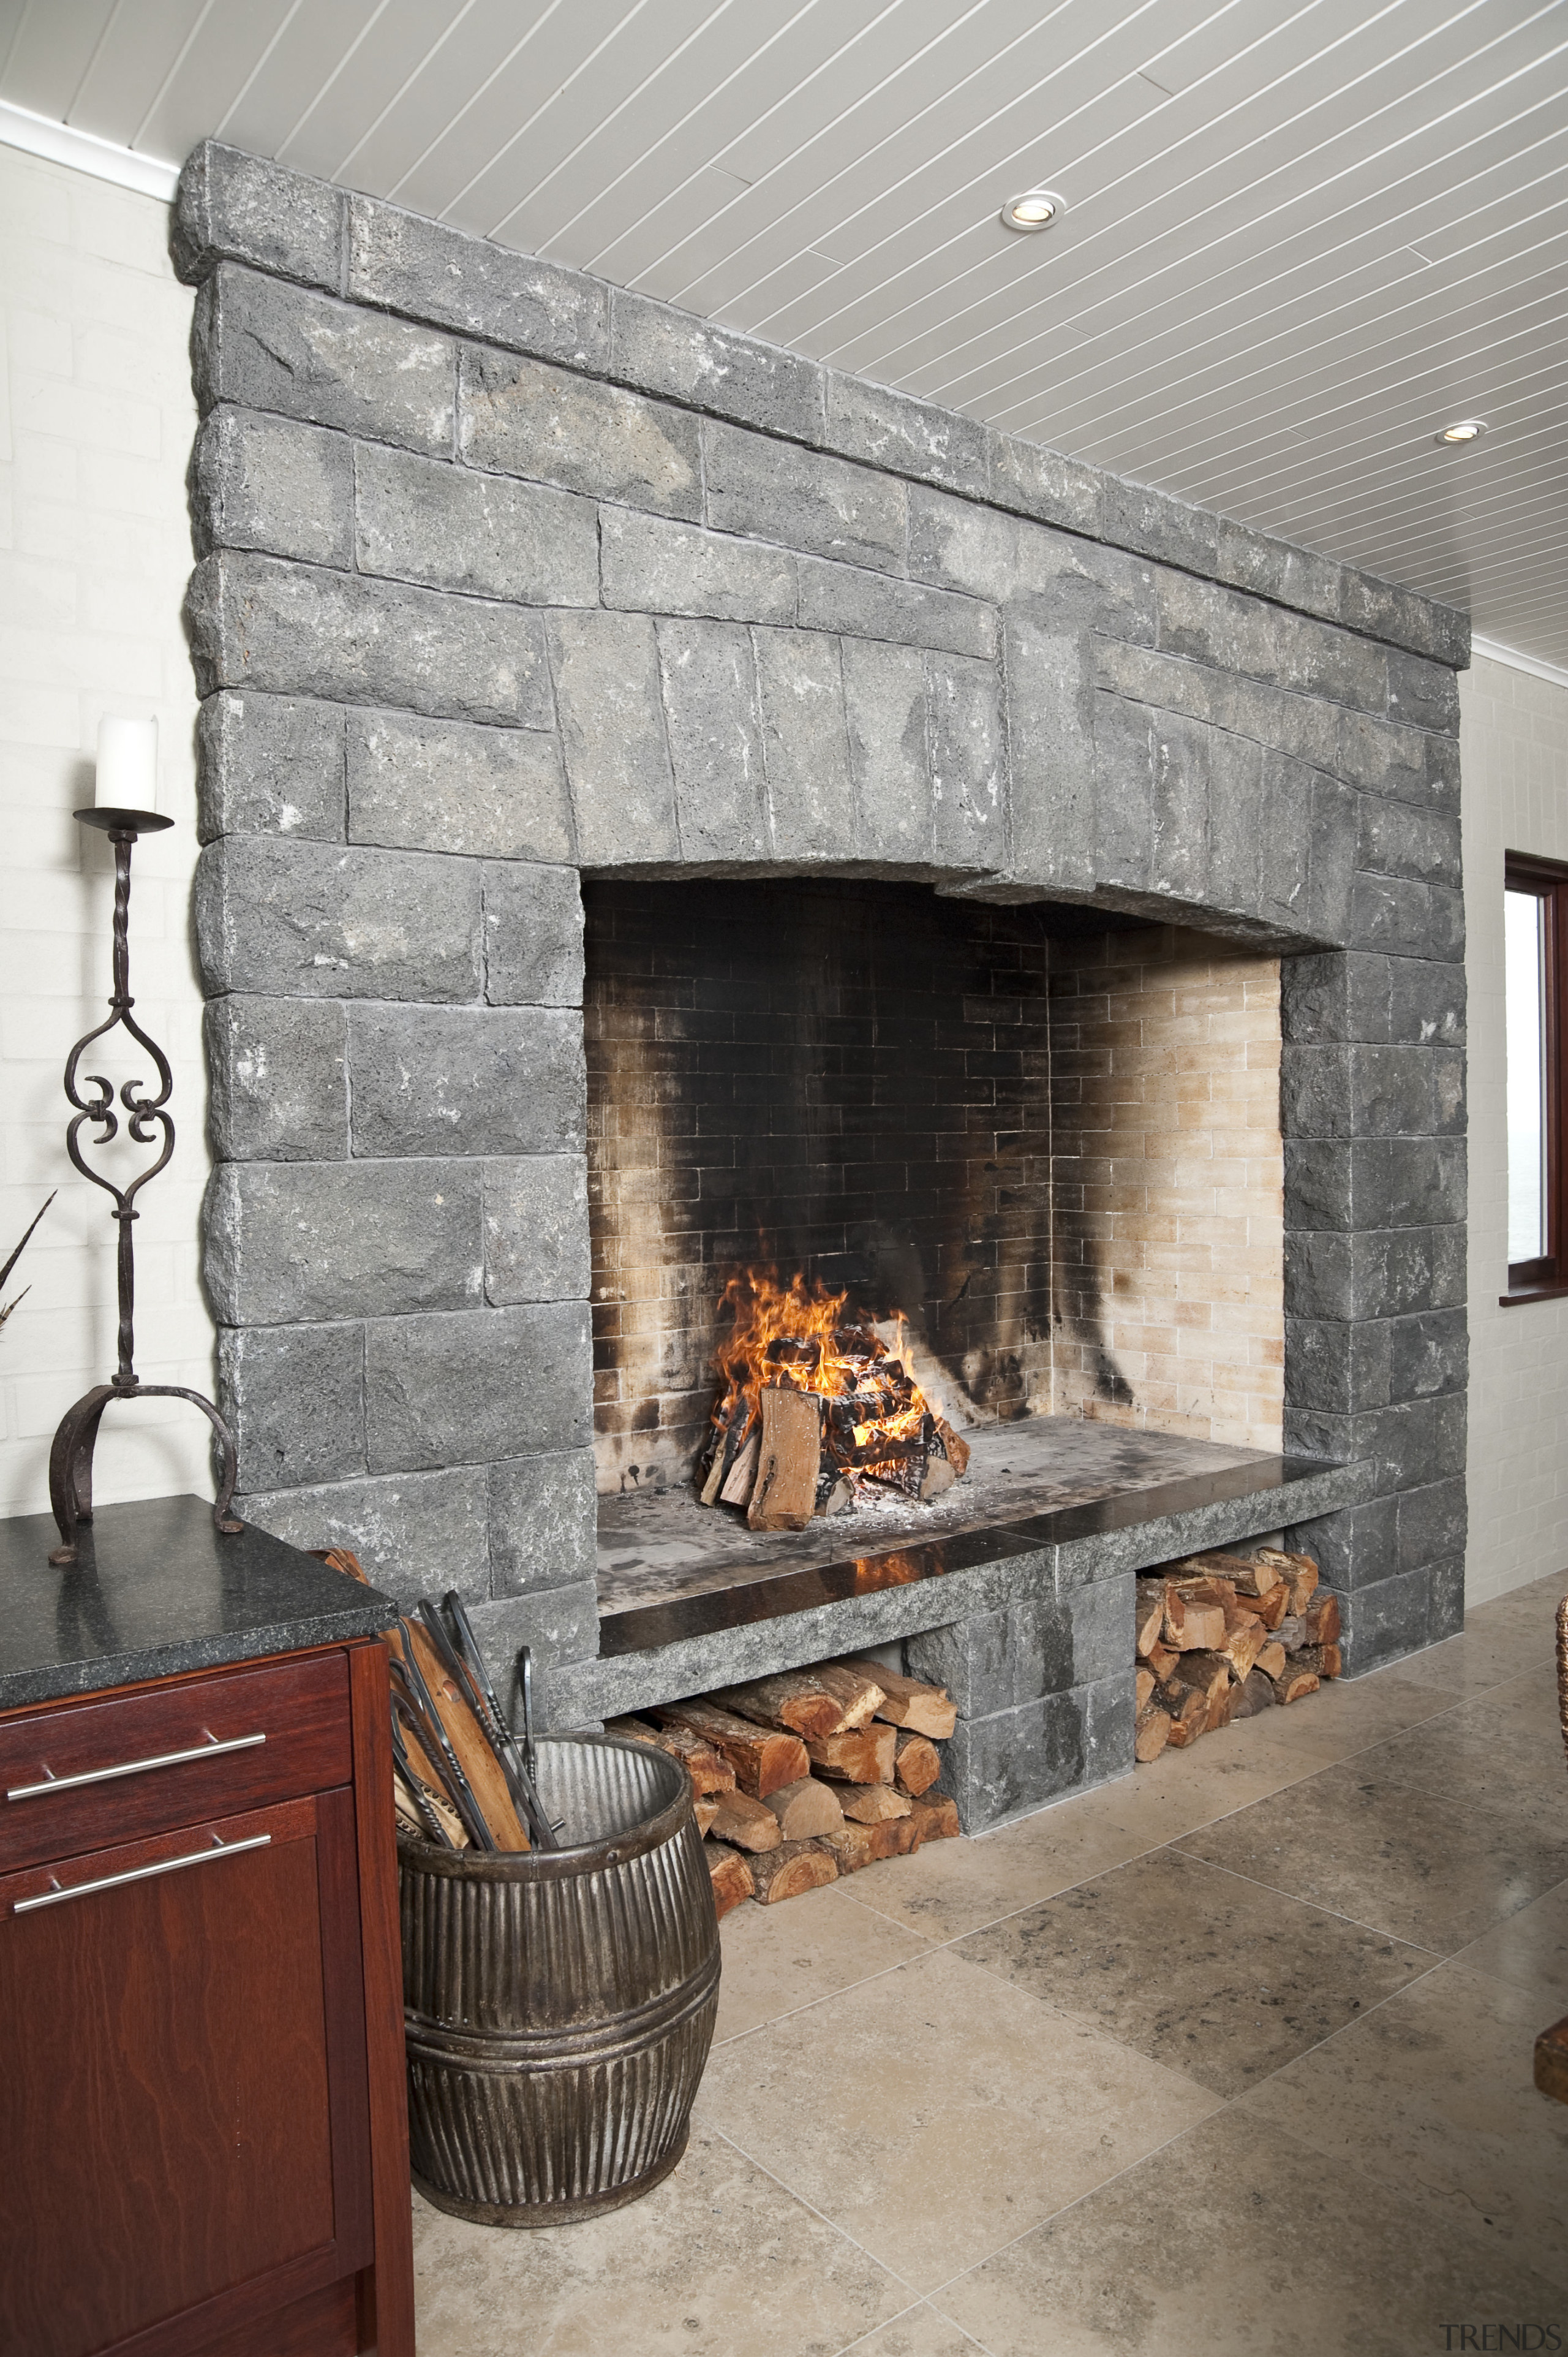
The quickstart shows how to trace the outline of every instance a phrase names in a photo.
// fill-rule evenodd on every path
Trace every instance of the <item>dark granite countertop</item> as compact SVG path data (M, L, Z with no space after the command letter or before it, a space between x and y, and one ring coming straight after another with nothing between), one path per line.
M102 1507L80 1534L78 1564L61 1570L50 1566L48 1554L59 1542L52 1516L36 1515L0 1522L0 1710L374 1634L392 1624L398 1608L385 1597L251 1525L231 1538L215 1533L209 1503L188 1495Z

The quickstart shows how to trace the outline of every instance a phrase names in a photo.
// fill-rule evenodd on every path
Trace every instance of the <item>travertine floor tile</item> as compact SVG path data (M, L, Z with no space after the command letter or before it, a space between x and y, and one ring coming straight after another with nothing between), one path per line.
M1423 2199L1316 2154L1279 2123L1250 2118L1238 2107L1201 2125L935 2295L932 2302L998 2357L1418 2357L1444 2349L1447 2324L1563 2317L1564 2302L1556 2285L1477 2223L1436 2224Z
M1540 1667L1542 1660L1542 1638L1538 1616L1510 1623L1467 1627L1465 1632L1380 1673L1437 1684L1470 1696ZM1553 1638L1548 1612L1545 1659L1550 1659Z
M1329 1769L1181 1842L1181 1849L1417 1945L1450 1954L1568 1877L1568 1827L1561 1839L1546 1838L1505 1814L1369 1776L1352 1763Z
M830 2357L910 2303L911 2291L800 2203L725 2140L697 2123L687 2154L671 2178L639 2201L599 2219L541 2231L490 2230L456 2220L414 2199L414 2245L419 2357Z
M1236 2094L1325 2038L1348 2019L1433 1967L1433 1955L1171 1850L1160 1850L961 1942L956 1951L1223 2095Z
M916 2288L926 2291L1073 2200L1214 2106L1213 2096L947 1950L938 1950L888 1975L730 2043L714 2052L699 2099L699 2113Z
M1433 1683L1407 1678L1394 1668L1360 1680L1334 1680L1296 1704L1267 1709L1230 1728L1244 1756L1268 1760L1277 1753L1314 1770L1356 1755L1366 1748L1440 1716L1463 1700L1460 1693Z
M1358 1755L1355 1765L1367 1777L1415 1786L1430 1793L1501 1812L1549 1839L1568 1836L1568 1778L1553 1700L1551 1718L1542 1712L1530 1678L1498 1688Z
M1288 2067L1243 2103L1262 2125L1288 2119L1292 2132L1326 2157L1423 2194L1435 2233L1480 2222L1506 2253L1544 2270L1568 2290L1568 2107L1543 2097L1532 2086L1531 2061L1539 2007L1529 1995L1450 1964L1401 1993Z
M929 1943L881 1914L852 1903L847 1884L841 1882L771 1907L745 1904L725 1919L722 1928L722 1970L715 2040L720 2042L892 1967L926 1950ZM866 1868L861 1880L886 1868Z
M1504 1921L1454 1957L1454 1963L1504 1981L1531 1995L1540 2014L1538 2032L1568 2009L1568 1883L1564 1883Z
M857 2342L844 2357L974 2357L981 2345L929 2304L923 2302Z

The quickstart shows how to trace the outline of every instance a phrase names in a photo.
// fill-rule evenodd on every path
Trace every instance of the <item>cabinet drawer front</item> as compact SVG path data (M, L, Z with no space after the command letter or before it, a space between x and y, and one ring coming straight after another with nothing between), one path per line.
M346 1658L334 1652L287 1663L223 1673L102 1700L59 1706L0 1723L0 1871L7 1871L200 1820L348 1783L352 1774Z

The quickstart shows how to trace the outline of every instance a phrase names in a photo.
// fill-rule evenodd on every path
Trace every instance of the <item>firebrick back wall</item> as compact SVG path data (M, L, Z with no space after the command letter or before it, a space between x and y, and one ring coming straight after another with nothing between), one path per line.
M311 1544L341 1537L403 1593L440 1577L463 1588L498 1652L528 1637L547 1659L579 1659L596 1645L579 875L869 875L1004 904L1053 897L1197 925L1283 954L1287 1445L1375 1462L1377 1498L1310 1534L1347 1599L1348 1665L1359 1669L1449 1631L1460 1612L1464 1502L1463 1000L1455 670L1468 655L1463 618L1197 510L595 281L209 145L187 166L177 209L177 263L197 282L192 640L199 693L204 852L197 898L219 1168L208 1218L209 1279L251 1517Z

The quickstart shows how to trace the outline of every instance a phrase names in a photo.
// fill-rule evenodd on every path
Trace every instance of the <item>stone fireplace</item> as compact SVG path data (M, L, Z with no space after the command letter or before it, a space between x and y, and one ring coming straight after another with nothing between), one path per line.
M1177 1550L1291 1527L1342 1593L1351 1674L1449 1634L1463 1609L1464 1044L1455 680L1467 630L1449 610L1046 451L596 282L210 145L187 167L177 214L180 267L198 283L191 638L202 703L198 939L206 989L214 1157L206 1262L247 1515L302 1544L348 1544L398 1594L457 1587L502 1672L527 1641L560 1725L858 1646L896 1643L950 1682L963 1714L951 1752L969 1822L980 1824L1130 1763L1132 1573ZM703 1364L722 1267L743 1246L903 1308L965 1406L1003 1435L1070 1430L1142 1471L1052 1501L1001 1488L922 1540L870 1530L679 1600L599 1610L596 1518L677 1481L705 1412Z

